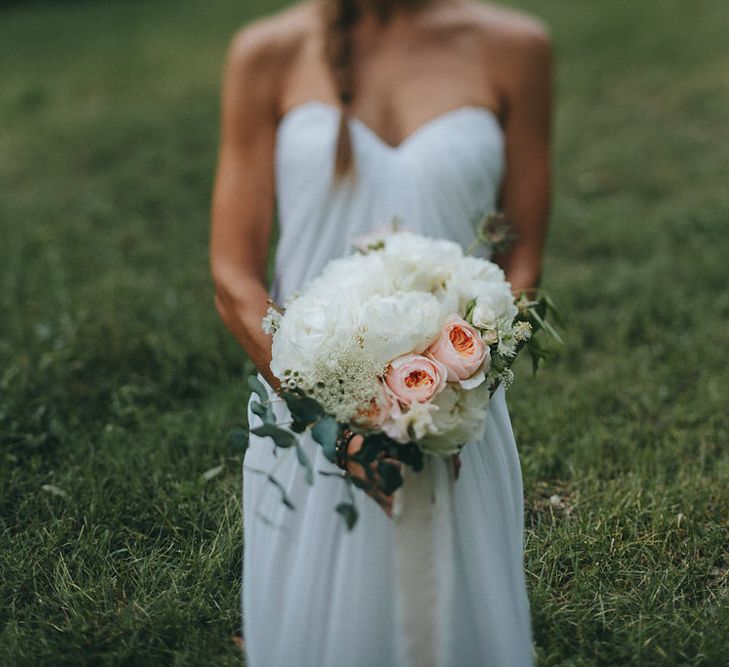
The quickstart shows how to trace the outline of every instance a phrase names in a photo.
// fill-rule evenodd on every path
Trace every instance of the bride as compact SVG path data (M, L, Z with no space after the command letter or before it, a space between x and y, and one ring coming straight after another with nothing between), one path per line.
M280 303L320 273L327 260L348 253L354 239L399 217L405 226L431 237L448 238L466 247L474 240L473 217L499 207L511 222L518 239L498 261L515 290L538 284L549 205L550 45L542 25L525 15L470 0L308 0L243 28L231 45L223 86L222 137L212 211L211 257L218 312L258 369L282 422L287 410L275 393L278 383L270 372L271 338L260 328L269 297ZM391 511L393 499L372 488L371 499L356 490L360 520L351 532L334 510L346 492L333 476L319 475L309 487L291 449L275 456L271 440L251 435L244 462L244 534L243 619L248 661L254 667L334 667L432 664L453 667L532 664L531 630L523 566L523 503L520 467L502 387L491 400L486 435L462 449L461 462L436 478L434 495L437 508L428 549L434 565L431 579L423 578L421 591L405 585ZM299 436L317 471L337 472L308 435ZM271 290L266 289L267 263L275 213L280 225ZM413 632L413 618L429 617L431 632ZM405 553L415 568L425 554ZM361 477L364 471L351 467L347 473ZM280 502L284 493L295 509ZM261 422L249 411L251 426Z

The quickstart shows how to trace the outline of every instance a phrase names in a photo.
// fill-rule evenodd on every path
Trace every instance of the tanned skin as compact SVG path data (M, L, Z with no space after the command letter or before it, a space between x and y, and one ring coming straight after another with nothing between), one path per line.
M389 144L397 145L429 120L461 106L476 104L495 111L505 134L506 170L498 202L518 237L508 253L495 258L515 291L535 287L539 282L550 205L551 45L544 25L521 13L470 0L436 0L418 11L397 10L384 26L378 21L373 8L378 0L362 0L364 15L354 30L356 92L351 111ZM223 81L221 139L213 198L210 255L217 311L271 387L280 388L270 369L272 338L261 330L261 319L268 308L265 275L275 208L274 147L277 124L290 107L313 100L339 105L328 65L321 56L324 37L318 0L309 0L248 25L237 34L230 45ZM390 515L393 500L374 488L370 493ZM364 479L364 470L350 462L350 474ZM362 444L354 439L350 453Z

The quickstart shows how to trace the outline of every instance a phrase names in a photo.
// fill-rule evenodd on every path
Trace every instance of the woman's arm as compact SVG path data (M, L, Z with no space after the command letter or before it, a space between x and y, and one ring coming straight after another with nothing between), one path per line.
M514 38L508 61L504 68L503 88L505 101L506 170L501 195L501 206L518 238L510 249L495 259L504 270L515 291L537 286L540 280L543 250L550 208L551 186L550 161L551 97L551 50L549 38L542 28L534 24Z
M271 52L273 48L265 30L256 25L243 30L233 41L229 53L223 81L221 131L221 141L212 204L212 221L210 251L211 270L215 286L215 304L224 323L240 343L249 357L271 386L278 389L278 384L270 372L271 350L271 337L262 331L261 320L267 309L266 267L274 215L274 178L273 169L277 103L277 78L272 68L276 59Z

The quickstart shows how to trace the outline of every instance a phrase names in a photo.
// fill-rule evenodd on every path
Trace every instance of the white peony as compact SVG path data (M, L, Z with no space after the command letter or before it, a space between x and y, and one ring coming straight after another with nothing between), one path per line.
M297 371L303 376L310 376L314 365L320 356L329 356L332 349L338 348L343 340L350 340L354 337L356 321L353 316L352 309L341 303L340 307L332 308L330 301L312 298L308 294L291 302L285 312L273 337L271 371L277 378L283 378L286 371Z
M421 353L436 339L440 332L441 326L448 314L440 300L431 294L420 292L398 292L385 296L376 295L362 301L357 334L363 352L372 359L385 363L406 353Z
M449 241L429 239L415 234L404 232L388 237L381 253L398 289L431 292L442 290L449 286L450 278L459 262L463 261L463 251L459 245Z
M306 287L306 295L310 297L322 297L334 302L349 302L356 298L360 298L373 294L388 294L394 289L392 274L387 269L380 253L375 252L365 255L354 255L344 258L332 260L326 266L321 274Z

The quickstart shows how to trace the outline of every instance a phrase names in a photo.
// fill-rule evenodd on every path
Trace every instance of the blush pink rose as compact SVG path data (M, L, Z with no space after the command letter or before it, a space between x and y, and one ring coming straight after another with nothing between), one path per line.
M405 405L409 405L415 402L424 403L430 400L445 387L448 370L436 360L417 354L405 354L390 362L385 378L385 384L394 397Z
M380 428L383 424L390 414L394 399L392 394L382 380L380 380L380 393L377 397L373 397L367 405L359 410L357 416L354 421L369 428Z
M454 314L447 317L439 337L425 353L446 367L448 371L448 380L453 382L464 380L474 375L490 357L490 350L484 343L478 331L458 315Z

